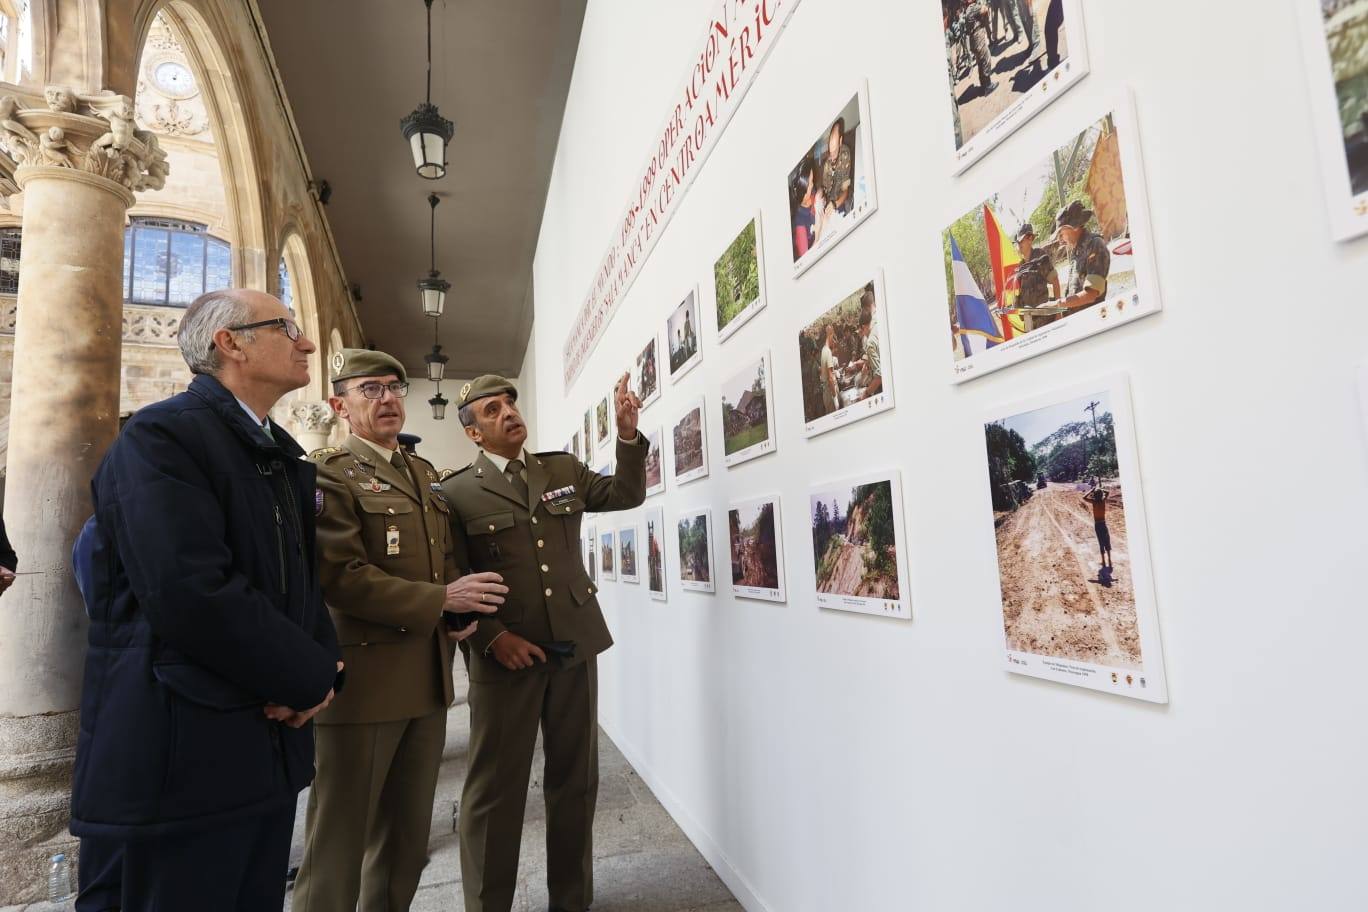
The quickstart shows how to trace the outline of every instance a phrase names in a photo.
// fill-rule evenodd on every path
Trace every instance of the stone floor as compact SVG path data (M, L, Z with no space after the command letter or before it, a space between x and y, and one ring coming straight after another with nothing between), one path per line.
M606 735L601 736L600 789L595 834L595 912L742 912L742 908ZM463 911L457 841L452 825L453 809L464 780L469 729L467 708L460 702L451 710L444 760L438 784L430 842L431 862L425 872L411 912L459 912ZM540 780L541 756L534 763L523 836L519 885L513 912L539 912L546 909L544 807ZM306 792L300 802L291 864L297 864L301 854ZM0 912L54 912L58 908L45 903L2 908Z

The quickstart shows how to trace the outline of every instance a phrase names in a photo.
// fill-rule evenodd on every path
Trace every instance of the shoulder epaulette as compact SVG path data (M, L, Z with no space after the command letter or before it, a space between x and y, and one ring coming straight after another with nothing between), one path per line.
M344 451L339 447L324 447L310 452L309 458L315 461L323 461L332 455Z
M473 466L473 462L458 469L443 469L439 474L439 482L442 482L456 475L463 473Z

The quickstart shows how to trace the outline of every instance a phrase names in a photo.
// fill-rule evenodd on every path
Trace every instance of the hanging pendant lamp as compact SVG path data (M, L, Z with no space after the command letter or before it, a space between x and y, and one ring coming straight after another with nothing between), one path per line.
M435 210L440 201L435 193L429 195L428 200L431 210L430 240L431 252L430 270L428 276L417 281L417 286L420 290L422 307L425 315L436 318L441 316L444 310L446 294L452 284L441 278L440 273L435 266Z
M416 171L420 177L431 180L441 179L445 174L447 166L446 151L447 145L454 134L454 123L442 117L438 109L431 101L431 74L432 64L431 41L431 14L432 0L424 0L427 13L427 85L426 100L401 121L401 130L405 139L410 145Z

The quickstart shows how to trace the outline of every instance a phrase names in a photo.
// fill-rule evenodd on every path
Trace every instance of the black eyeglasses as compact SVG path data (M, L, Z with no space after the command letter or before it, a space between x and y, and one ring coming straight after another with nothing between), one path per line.
M301 336L301 329L295 321L287 318L276 318L245 324L224 327L230 331L242 331L273 326L281 329L289 341L293 343L298 341ZM214 350L214 346L211 342L210 351Z
M395 398L404 398L409 392L409 383L401 381L396 381L385 384L374 381L369 381L343 391L348 392L355 390L359 390L365 398L376 400L381 399L387 389Z

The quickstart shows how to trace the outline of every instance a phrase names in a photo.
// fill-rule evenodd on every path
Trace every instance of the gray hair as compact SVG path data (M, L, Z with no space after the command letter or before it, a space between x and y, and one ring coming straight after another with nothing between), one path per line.
M458 417L463 428L473 427L476 423L476 418L472 403L468 403L459 409Z
M217 376L222 366L213 338L217 330L249 322L252 315L252 306L237 295L234 289L222 289L203 294L188 307L181 321L177 334L177 341L185 362L193 373ZM251 341L256 334L251 330L240 331L245 341Z

